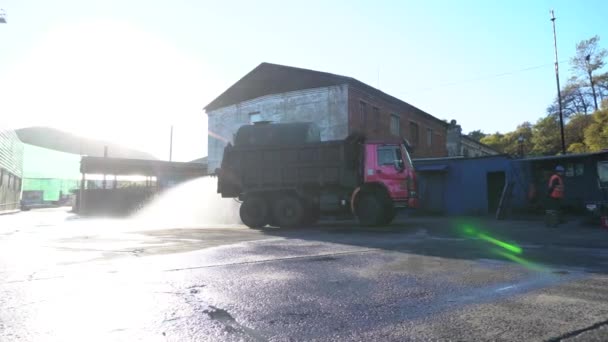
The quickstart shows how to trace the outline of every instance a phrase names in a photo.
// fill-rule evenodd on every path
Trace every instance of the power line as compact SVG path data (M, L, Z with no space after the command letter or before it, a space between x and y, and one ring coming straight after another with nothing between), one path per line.
M510 71L494 74L476 77L475 78L467 79L456 81L448 82L436 85L436 86L424 88L406 92L407 94L412 93L429 91L434 90L440 88L469 83L491 79L503 77L526 72L543 68L551 66L554 66L554 63L545 63L547 64L538 65ZM559 62L564 62L563 60Z

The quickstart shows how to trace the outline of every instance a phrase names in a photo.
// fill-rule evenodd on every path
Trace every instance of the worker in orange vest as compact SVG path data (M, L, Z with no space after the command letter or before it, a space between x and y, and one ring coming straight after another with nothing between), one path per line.
M548 184L549 205L549 209L556 211L558 215L560 221L562 221L561 214L559 213L561 206L562 199L564 198L564 180L563 182L564 168L559 165L555 168L555 172L550 178Z

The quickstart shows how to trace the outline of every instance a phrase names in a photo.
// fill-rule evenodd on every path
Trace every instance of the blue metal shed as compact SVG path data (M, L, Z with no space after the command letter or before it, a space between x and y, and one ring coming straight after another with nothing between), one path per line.
M507 155L502 155L473 158L454 157L448 158L418 159L413 161L418 178L418 190L420 198L420 211L428 213L458 215L474 215L495 214L506 184L510 184L510 190L505 192L505 208L510 211L543 213L546 204L548 179L557 165L562 165L566 170L564 180L566 192L563 202L566 208L573 212L583 213L587 204L608 203L608 150L603 152L527 158L521 159L512 159Z
M518 209L534 207L543 208L547 193L548 181L557 165L563 166L566 170L564 178L565 196L563 203L571 211L580 213L584 211L586 204L608 201L608 175L606 174L608 166L608 150L603 152L537 157L512 160L514 181L523 184L528 190L526 196L518 196L514 198L513 206ZM600 174L602 169L604 174Z
M428 213L458 215L474 215L495 214L505 185L511 179L511 159L506 155L497 155L484 157L470 158L457 157L445 158L419 159L413 160L418 178L418 190L420 198L420 210Z

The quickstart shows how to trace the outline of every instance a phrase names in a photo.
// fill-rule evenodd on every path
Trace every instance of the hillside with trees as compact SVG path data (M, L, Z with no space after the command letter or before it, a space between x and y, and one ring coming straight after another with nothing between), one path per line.
M608 148L608 71L604 70L608 56L608 50L601 48L599 35L577 43L575 55L569 60L570 70L570 76L561 90L562 100L562 111L564 118L564 132L566 148L568 153L580 153L597 151ZM470 132L469 136L501 152L515 155L519 153L521 143L526 155L553 155L561 153L561 139L559 123L559 107L557 97L547 108L546 115L538 119L535 123L525 122L520 124L513 132L486 134L478 130Z

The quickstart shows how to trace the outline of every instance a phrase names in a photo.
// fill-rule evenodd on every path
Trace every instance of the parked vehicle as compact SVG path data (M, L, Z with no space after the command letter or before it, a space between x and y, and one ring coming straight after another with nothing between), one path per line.
M218 178L218 192L224 197L237 198L242 201L240 212L241 221L249 227L256 228L268 225L284 227L315 223L321 214L335 214L352 212L362 225L372 226L389 224L395 218L396 208L417 207L416 177L404 140L385 140L377 141L367 140L361 135L353 134L343 140L320 141L318 128L313 123L293 123L289 124L271 124L249 125L241 127L235 136L235 145L228 144L225 148L220 169L216 170Z

